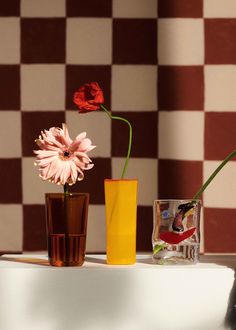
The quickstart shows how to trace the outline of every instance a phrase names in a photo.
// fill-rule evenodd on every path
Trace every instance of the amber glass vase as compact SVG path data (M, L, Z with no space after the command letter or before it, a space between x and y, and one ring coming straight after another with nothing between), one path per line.
M84 262L86 242L87 221L89 198L89 194L85 193L73 193L69 194L57 193L49 193L45 195L46 199L46 218L48 242L48 254L50 265L55 266L81 266Z

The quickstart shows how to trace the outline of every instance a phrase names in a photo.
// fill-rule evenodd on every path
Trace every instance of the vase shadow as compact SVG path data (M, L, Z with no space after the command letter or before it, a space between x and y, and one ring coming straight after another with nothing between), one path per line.
M156 265L153 261L152 256L150 253L150 257L142 258L142 257L136 260L136 263L141 264L155 265L156 267Z
M42 266L50 266L49 261L41 258L19 257L11 257L1 256L0 259L0 261L6 261L18 263L32 264Z
M86 255L85 258L85 262L87 262L99 264L107 264L106 259L103 260L103 259L97 257L97 258L93 256L90 256Z

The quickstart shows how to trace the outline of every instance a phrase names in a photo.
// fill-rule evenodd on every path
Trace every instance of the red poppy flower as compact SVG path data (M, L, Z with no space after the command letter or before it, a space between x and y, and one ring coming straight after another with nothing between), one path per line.
M78 106L79 110L80 113L84 113L97 110L101 107L100 106L104 101L103 91L101 89L98 83L96 82L92 82L82 85L74 94L74 103Z
M195 227L192 228L184 232L178 233L166 231L167 232L161 232L160 235L160 239L166 242L166 243L173 244L178 244L182 241L192 236L196 229Z

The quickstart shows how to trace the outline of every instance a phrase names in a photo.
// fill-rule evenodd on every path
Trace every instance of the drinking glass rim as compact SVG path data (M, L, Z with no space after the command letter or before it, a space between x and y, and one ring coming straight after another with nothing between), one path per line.
M201 202L201 199L193 199L195 200L191 199L154 199L154 202L158 202L156 201L163 202L168 202L173 201L173 202L177 201L184 202L190 202L192 201Z

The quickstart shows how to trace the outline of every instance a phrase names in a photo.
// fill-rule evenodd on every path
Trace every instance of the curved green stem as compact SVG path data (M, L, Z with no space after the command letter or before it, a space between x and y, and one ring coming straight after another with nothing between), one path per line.
M207 187L214 178L218 173L225 165L229 160L235 156L236 156L236 150L235 150L229 154L216 169L211 175L208 179L199 190L195 195L193 198L193 201L197 200Z
M130 155L132 142L132 127L129 121L126 119L122 117L117 116L113 116L110 111L107 110L103 104L100 105L100 106L106 113L111 119L114 119L123 121L127 123L129 127L129 141L127 154L126 159L122 173L121 178L122 179L124 178L127 168Z

